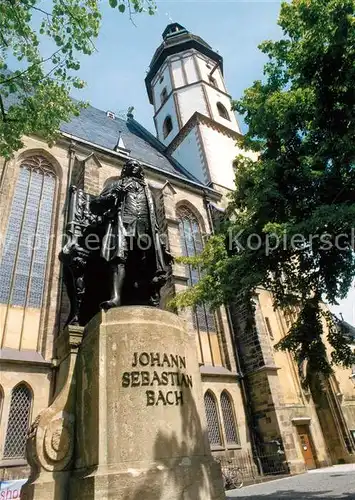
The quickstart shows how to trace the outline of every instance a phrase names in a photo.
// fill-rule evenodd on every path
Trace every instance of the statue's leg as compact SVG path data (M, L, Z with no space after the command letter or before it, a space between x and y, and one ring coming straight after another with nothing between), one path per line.
M112 281L111 290L111 299L100 304L101 309L107 310L111 308L117 307L121 305L121 297L125 276L125 264L120 262L120 263L115 262L111 264L111 277Z

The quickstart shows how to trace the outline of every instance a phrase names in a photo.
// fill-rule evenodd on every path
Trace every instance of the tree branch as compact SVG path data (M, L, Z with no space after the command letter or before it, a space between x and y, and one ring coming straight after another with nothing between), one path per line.
M46 16L50 16L53 17L53 14L42 9L38 7L32 6L31 7L32 9L40 12L46 15Z
M61 0L60 1L60 2L62 6L67 12L72 19L76 22L79 27L86 36L96 52L97 52L97 49L91 38L87 36L85 31L80 22L65 3Z
M15 76L12 77L5 80L0 81L0 85L9 83L19 78L25 74L29 71L34 67L42 64L50 60L55 55L61 51L62 51L63 48L61 47L50 56L45 59L42 59L42 60L35 63L30 66L25 70Z
M5 38L1 32L0 33L0 37L4 45L7 47L9 46Z
M133 14L131 6L131 2L129 0L128 2L129 18L132 24L136 27L137 27L137 26L133 20Z
M0 97L0 109L2 117L4 122L8 121L7 120L6 114L3 101L1 94Z
M30 46L32 46L32 43L28 37L25 33L25 30L23 29L24 23L24 21L19 17L16 5L14 5L14 0L8 0L9 5L10 3L10 8L11 8L16 18L19 25L19 27L20 29L22 24L22 29L23 33L21 33L21 36L25 39L26 43Z

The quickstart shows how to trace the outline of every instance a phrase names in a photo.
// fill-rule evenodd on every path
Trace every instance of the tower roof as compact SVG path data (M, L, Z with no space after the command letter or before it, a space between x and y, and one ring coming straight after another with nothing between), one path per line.
M152 80L166 58L170 55L184 51L193 48L204 54L219 64L222 72L223 72L223 58L207 43L200 37L191 33L179 23L170 23L162 33L163 41L154 54L150 64L149 70L145 79L146 87L151 104L153 101L151 85Z

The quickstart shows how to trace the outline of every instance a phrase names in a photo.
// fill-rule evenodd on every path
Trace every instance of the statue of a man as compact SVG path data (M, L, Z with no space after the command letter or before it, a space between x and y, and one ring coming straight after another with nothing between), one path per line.
M157 221L155 206L151 191L145 180L142 164L135 160L128 160L123 167L120 179L109 184L98 197L92 200L90 204L90 209L93 213L101 215L105 227L101 247L101 256L109 263L111 272L111 295L110 299L102 303L100 307L105 310L122 305L122 294L124 287L129 296L128 303L133 303L159 306L160 288L166 283L168 267L172 259L171 255L167 252L163 243Z

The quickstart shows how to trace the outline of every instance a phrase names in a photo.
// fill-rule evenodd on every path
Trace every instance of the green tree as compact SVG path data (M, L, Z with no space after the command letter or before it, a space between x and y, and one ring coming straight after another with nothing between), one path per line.
M256 81L234 105L234 109L243 115L249 128L239 145L257 153L254 160L240 155L236 160L235 190L230 196L226 219L219 232L210 238L201 257L184 261L202 268L203 276L198 284L175 299L176 306L186 306L206 301L215 306L234 300L236 294L249 297L259 285L272 291L275 306L286 309L298 305L301 309L298 319L278 347L291 350L299 362L307 359L310 370L330 374L332 361L347 366L354 362L346 333L328 312L322 308L322 300L332 304L345 297L355 276L354 245L355 196L355 43L354 0L294 0L290 3L282 2L279 22L285 36L279 41L265 41L259 48L268 56L263 81ZM327 320L329 328L328 340L335 349L330 364L326 358L323 337L322 317Z
M79 55L91 55L95 49L94 42L99 33L101 19L100 0L55 0L43 2L39 0L1 0L0 5L0 155L7 158L22 146L22 135L34 133L39 134L50 143L55 139L61 121L66 121L74 114L78 113L83 103L74 102L69 96L72 87L82 88L84 83L76 73L80 68ZM108 0L109 5L118 12L127 12L132 21L133 14L145 11L153 15L155 10L154 0ZM11 66L17 59L19 68L11 73Z

